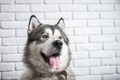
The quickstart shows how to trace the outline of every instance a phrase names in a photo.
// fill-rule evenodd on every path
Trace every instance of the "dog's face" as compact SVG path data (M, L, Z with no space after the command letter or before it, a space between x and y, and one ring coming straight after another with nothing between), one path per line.
M24 56L27 58L27 62L28 66L29 64L37 71L45 73L52 72L57 72L61 71L66 68L69 62L70 50L69 52L68 42L69 44L68 39L66 35L63 31L64 25L64 20L61 18L56 25L47 25L41 24L35 16L31 16L28 28L28 36L27 49L25 52L27 52L27 56Z

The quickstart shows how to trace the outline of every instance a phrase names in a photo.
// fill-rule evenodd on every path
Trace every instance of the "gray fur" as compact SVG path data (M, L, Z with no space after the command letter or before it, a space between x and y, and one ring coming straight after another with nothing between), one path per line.
M29 22L28 29L28 38L25 49L24 54L23 60L27 68L27 69L23 75L22 78L22 80L75 80L71 78L70 79L69 75L72 75L69 69L68 70L68 66L70 62L70 56L69 41L65 33L63 32L64 22L63 18L60 19L56 25L45 25L39 22L37 18L33 15L32 15ZM61 62L61 66L59 70L55 70L51 68L48 62L45 60L48 60L45 58L43 58L41 51L43 54L49 56L54 54L52 53L56 51L56 49L52 44L52 43L57 40L58 40L62 42L63 43L62 48L59 53L61 53L60 57L62 64ZM43 34L44 35L44 34L48 36L50 37L46 39L42 38ZM58 37L61 36L62 38L62 39Z

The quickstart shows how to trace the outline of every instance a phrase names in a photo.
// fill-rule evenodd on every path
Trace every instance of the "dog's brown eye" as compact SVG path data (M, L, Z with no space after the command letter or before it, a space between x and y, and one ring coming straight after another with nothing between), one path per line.
M62 39L62 36L59 36L59 39Z
M48 38L48 35L42 35L42 38Z

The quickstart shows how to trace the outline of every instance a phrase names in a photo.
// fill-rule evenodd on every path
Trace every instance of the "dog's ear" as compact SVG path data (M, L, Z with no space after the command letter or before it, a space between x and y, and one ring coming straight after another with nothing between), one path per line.
M62 18L61 17L57 23L58 26L63 30L65 26L64 19Z
M34 15L33 14L30 18L28 26L28 35L30 33L40 25L40 23L36 16Z

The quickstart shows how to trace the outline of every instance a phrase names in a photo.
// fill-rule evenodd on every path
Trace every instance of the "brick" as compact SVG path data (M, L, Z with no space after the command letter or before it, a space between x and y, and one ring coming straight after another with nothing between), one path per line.
M3 38L3 45L25 45L26 39L27 38L20 37L22 38L18 37L20 38Z
M102 50L102 44L98 43L88 43L84 44L79 44L75 45L78 47L76 48L78 51L83 50L83 51L86 50L84 51L89 50Z
M72 68L72 70L76 76L79 75L88 75L89 73L89 69L87 68Z
M0 0L0 4L13 4L14 2L14 0Z
M112 27L108 28L102 28L102 33L105 34L113 34L111 35L116 34L120 34L120 28L118 27Z
M38 20L44 19L44 14L42 13L16 13L15 17L17 21L18 20L29 20L31 15L33 15L37 16Z
M119 42L115 42L113 43L104 43L104 50L116 50L120 49L120 43Z
M9 30L5 29L7 30L1 29L0 30L0 37L15 37L15 30Z
M118 11L120 11L120 4L116 5L118 4L115 5L115 10Z
M26 37L27 35L27 30L25 29L16 29L16 36L21 37Z
M101 3L120 3L118 0L101 0Z
M115 58L115 51L90 51L90 57L93 58L98 58L96 59L101 58Z
M1 11L4 12L29 12L29 6L27 5L1 5Z
M73 4L64 4L60 5L60 11L86 11L87 10L87 6L85 5Z
M20 4L38 4L42 3L42 0L15 0L15 3Z
M4 20L2 21L9 20L14 20L14 14L10 13L9 14L7 13L0 13L0 20Z
M65 25L68 27L74 27L72 26L77 27L83 27L87 26L87 22L84 20L65 20Z
M100 66L101 64L101 60L99 59L90 59L89 64L91 66Z
M99 28L75 28L75 35L88 35L97 34L101 34L101 29Z
M114 5L106 4L92 4L88 5L88 11L114 11Z
M90 36L90 42L94 42L92 43L97 42L101 42L99 43L104 42L102 43L106 42L104 43L111 42L115 42L115 36L113 35L98 35L94 36Z
M81 37L77 36L70 36L69 39L71 40L70 43L84 43L88 42L88 36L79 36Z
M74 60L74 67L78 67L76 68L83 67L89 67L96 66L100 66L100 60L98 59L82 59L80 60Z
M5 29L18 29L23 28L24 29L28 27L28 22L22 21L3 21L5 22L1 22L1 27Z
M25 46L18 46L18 53L23 53L24 51Z
M120 66L117 66L117 72L120 73Z
M115 20L115 27L119 27L120 25L120 20Z
M120 59L118 58L112 58L110 59L102 59L102 65L105 66L113 66L120 65L119 61L120 63Z
M68 35L73 35L75 33L73 31L75 30L72 28L65 28L65 33Z
M100 75L90 75L90 80L102 80L102 76Z
M54 12L58 11L58 5L31 5L31 11L34 12Z
M76 44L71 44L73 43L69 44L70 48L70 50L75 51L76 50L75 45Z
M12 63L0 63L0 71L13 71L14 69L14 64Z
M100 67L91 67L90 70L90 74L94 74L92 75L99 74L103 74L101 75L110 74L115 74L116 72L116 67L114 66L104 66Z
M76 19L98 19L99 17L99 13L97 12L74 12L73 14L73 18Z
M116 51L116 57L119 58L120 58L120 50Z
M90 65L89 60L84 59L82 60L74 60L74 66L75 68L84 67L89 67Z
M0 37L0 46L2 43L2 39Z
M102 74L102 68L100 67L93 67L91 68L90 69L90 74L94 75L93 74L95 75L96 74Z
M91 0L93 1L87 0L74 0L73 3L99 3L99 0Z
M13 53L17 53L17 47L15 46L0 46L0 54L8 54L9 52L9 54Z
M68 3L72 3L72 0L56 0L58 1L54 0L45 0L45 3L50 4L61 4Z
M79 80L102 80L102 76L100 75L84 75L80 76L76 76L76 78L74 79Z
M10 80L16 80L20 79L20 78L23 73L23 71L14 71L10 72L3 72L3 74L1 75L3 75L2 79L5 80L9 79Z
M62 17L65 19L71 19L72 17L72 13L68 12L58 12L54 13L46 13L45 16L46 19L57 19L57 20ZM66 17L66 15L67 15L67 16Z
M113 26L113 21L111 20L88 20L88 26L103 27L107 27L108 25L108 27Z
M102 68L100 67L91 67L90 70L90 74L94 75L92 74L96 75L95 74L99 75L97 74L102 74Z
M81 51L77 52L79 51L75 52L77 51L73 52L72 50L72 56L71 54L72 58L73 59L77 59L75 60L80 59L87 59L88 57L88 52L86 51Z
M101 18L104 19L120 19L120 15L119 17L120 13L120 12L102 12L101 14Z
M76 78L74 79L79 80L91 80L89 75L83 75L81 76L76 76Z
M54 19L50 20L42 20L40 21L44 24L53 24L53 25L57 23L57 20L52 20Z
M114 74L112 75L103 75L103 80L120 80L120 74Z
M18 70L25 70L25 66L23 62L20 62L15 64L15 69Z
M120 43L120 35L117 36L117 41L119 41Z
M22 59L23 55L21 54L5 54L7 55L3 55L3 61L6 62L18 62L22 61Z

